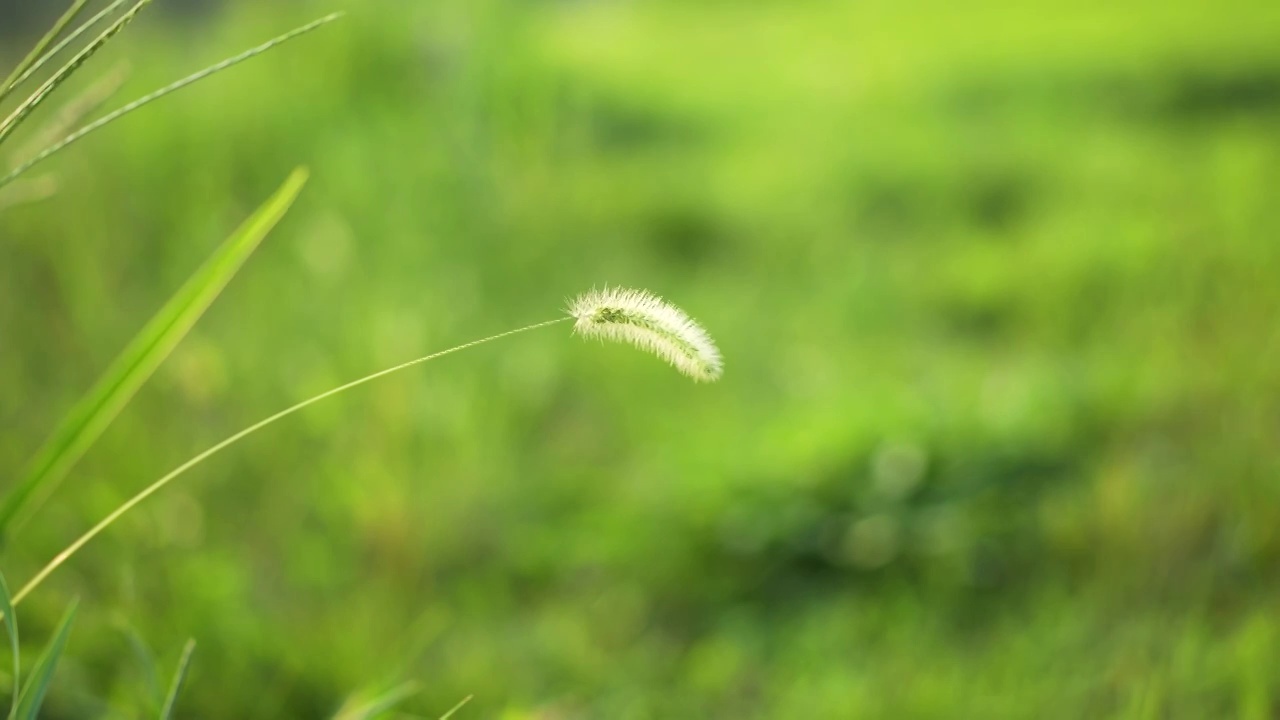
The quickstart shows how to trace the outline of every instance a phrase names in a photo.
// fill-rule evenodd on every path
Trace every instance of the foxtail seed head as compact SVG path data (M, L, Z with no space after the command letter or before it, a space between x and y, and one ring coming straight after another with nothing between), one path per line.
M576 320L574 330L585 337L593 337L605 340L624 341L664 359L679 371L698 381L714 381L722 375L723 361L719 351L706 331L680 309L644 290L605 287L582 294L570 303L568 313Z

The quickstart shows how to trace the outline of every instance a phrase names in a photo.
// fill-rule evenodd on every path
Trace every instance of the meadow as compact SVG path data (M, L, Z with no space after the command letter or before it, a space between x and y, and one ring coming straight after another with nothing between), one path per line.
M300 165L311 175L297 202L176 349L0 553L0 568L13 588L136 491L215 442L288 405L384 367L563 313L568 298L604 284L646 288L672 300L706 326L726 358L721 381L695 385L641 352L577 339L561 324L430 362L309 407L201 464L86 545L18 608L26 668L74 597L80 609L41 717L154 717L185 641L197 643L176 718L374 717L360 706L391 690L407 696L379 717L437 718L471 695L453 718L1273 718L1280 709L1280 5L1271 0L1087 2L763 0L238 2L184 19L152 8L86 65L62 101L113 71L125 79L108 108L335 9L347 16L121 120L40 166L48 197L0 199L0 491L7 492L45 438L135 334L229 234ZM17 61L32 38L5 37L0 68Z

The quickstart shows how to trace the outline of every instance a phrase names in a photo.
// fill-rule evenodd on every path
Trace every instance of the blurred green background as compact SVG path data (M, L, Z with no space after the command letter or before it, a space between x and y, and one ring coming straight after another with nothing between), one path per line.
M1275 718L1280 710L1280 8L1273 0L1085 2L761 0L395 2L350 2L348 18L126 119L43 167L59 184L51 199L0 209L0 483L9 484L52 427L147 319L296 164L314 173L301 201L2 558L14 586L133 492L213 442L295 401L387 365L560 313L566 297L608 282L664 294L706 324L727 357L723 381L699 387L632 349L579 342L562 325L440 360L313 407L211 460L89 545L21 607L25 648L33 653L72 596L82 612L45 712L49 718L153 716L146 645L165 681L187 636L199 643L179 717L327 717L354 696L417 680L402 716L435 718L471 693L459 719L973 717ZM89 77L127 62L125 100L335 8L334 2L236 2L189 18L157 10L95 59ZM0 55L14 62L30 40L8 36Z

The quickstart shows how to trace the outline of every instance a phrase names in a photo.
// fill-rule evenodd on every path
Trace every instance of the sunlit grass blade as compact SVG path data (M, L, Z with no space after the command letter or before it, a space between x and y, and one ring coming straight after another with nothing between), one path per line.
M29 115L59 86L64 82L82 65L117 34L126 27L151 0L138 0L131 8L113 22L89 44L78 52L30 95L0 124L0 146Z
M298 168L270 200L233 234L148 323L118 357L96 384L66 417L32 461L27 471L0 505L0 537L13 531L15 517L30 505L38 492L46 496L128 402L139 388L186 334L292 204L307 179L307 171Z
M176 671L163 705L159 716L160 720L170 720L178 696L185 681L194 649L196 644L193 638L185 643Z
M421 690L418 683L410 681L396 686L367 701L351 699L335 713L334 720L370 720L390 710Z
M212 65L161 88L101 117L45 149L0 178L0 187L10 183L39 163L95 131L159 99L272 49L277 46L342 17L343 13L338 12L325 16L274 38L262 44Z
M439 720L448 720L463 707L473 699L474 695L469 695L464 698L456 705L443 715Z
M21 692L16 710L13 717L19 720L34 720L38 715L62 652L65 647L77 606L77 602L73 601L64 614L53 636L37 660L26 683Z
M30 69L47 56L45 52L48 47L79 14L89 0L76 0L63 14L33 48L15 68L0 86L0 101L4 100L10 92L28 76Z
M14 86L20 85L24 82L77 39L95 26L105 18L126 4L129 0L115 0L110 5L100 11L80 25L50 50L43 54L13 81Z
M3 619L11 647L13 675L11 708L8 717L12 717L16 713L20 686L20 662L18 628L16 617L7 584L0 573L0 612L4 612Z

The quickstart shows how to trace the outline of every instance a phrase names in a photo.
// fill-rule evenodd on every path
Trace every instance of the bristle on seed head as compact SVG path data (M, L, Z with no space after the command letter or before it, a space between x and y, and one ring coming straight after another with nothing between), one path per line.
M678 370L696 381L715 381L721 376L723 368L722 356L707 332L684 312L655 295L643 290L606 287L602 290L593 290L579 296L570 303L568 313L576 320L574 330L585 337L627 342L665 360Z

